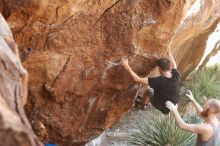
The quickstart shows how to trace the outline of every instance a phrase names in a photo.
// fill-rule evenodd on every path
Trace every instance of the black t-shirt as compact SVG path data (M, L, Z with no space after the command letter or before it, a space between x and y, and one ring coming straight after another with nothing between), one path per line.
M175 69L172 69L172 78L169 78L162 76L157 77L153 78L148 78L148 82L150 87L154 89L154 95L151 99L151 102L153 106L162 112L162 113L167 114L169 113L169 109L165 107L165 102L169 100L175 104L177 104L179 101L179 90L180 80L180 76L179 72Z

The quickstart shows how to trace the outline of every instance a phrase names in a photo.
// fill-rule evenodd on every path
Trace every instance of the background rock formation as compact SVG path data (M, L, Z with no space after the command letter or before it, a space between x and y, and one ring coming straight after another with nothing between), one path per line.
M26 70L22 66L20 61L17 47L14 42L12 34L6 22L0 13L0 57L1 61L0 68L0 83L1 81L0 90L0 146L37 146L41 145L37 140L36 136L34 134L25 114L24 107L25 102L26 104L27 98L27 89L28 75Z
M115 122L131 107L134 95L137 89L133 81L126 71L120 66L119 62L120 58L129 57L132 68L141 76L146 76L155 67L154 60L148 57L154 55L164 56L168 47L172 47L178 62L181 73L185 75L198 64L195 58L200 59L204 49L205 36L212 31L217 18L209 19L211 15L218 12L213 10L219 7L219 2L215 0L208 2L208 0L204 0L203 6L198 12L199 19L194 19L197 15L188 18L185 14L195 0L107 0L103 1L91 0L60 0L56 1L48 0L23 0L19 1L13 0L7 0L6 4L4 0L0 0L0 4L4 6L0 8L7 19L19 45L21 57L25 66L30 74L29 95L27 107L27 112L31 120L40 119L45 125L49 133L49 141L65 145L81 145L99 134ZM202 13L205 8L209 13L202 22L197 22L207 13ZM190 33L191 27L196 28L196 24L201 24L199 29L194 29L193 34ZM185 64L184 58L192 54L186 61L192 65ZM198 42L202 42L199 47ZM202 52L198 54L193 52Z
M207 41L209 36L215 29L220 21L220 1L218 0L197 0L186 14L179 26L174 36L170 43L170 47L174 49L173 53L175 54L176 59L178 63L178 66L182 73L182 77L184 78L191 72L196 68L200 61L203 56L206 46Z

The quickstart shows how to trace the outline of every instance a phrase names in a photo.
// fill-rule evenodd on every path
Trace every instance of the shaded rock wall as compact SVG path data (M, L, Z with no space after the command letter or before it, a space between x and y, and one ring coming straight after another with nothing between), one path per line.
M184 78L191 72L196 68L204 54L206 48L206 44L209 36L215 29L220 21L220 1L218 0L203 0L199 1L199 0L194 3L194 5L189 10L178 27L174 36L170 43L169 47L173 48L173 54L175 54L176 61L178 62L178 66L182 73L182 77ZM196 6L197 5L200 7L196 8Z
M4 18L0 15L0 57L1 61L0 68L0 83L1 81L0 90L0 146L37 146L42 145L38 141L36 136L35 136L25 114L24 107L25 102L26 104L27 98L27 90L28 74L26 70L22 66L20 61L17 47L15 43L11 32Z
M183 42L187 42L184 35L176 35L183 33L191 27L191 25L179 25L183 17L184 17L194 0L107 0L103 1L91 0L60 0L56 1L48 0L20 0L22 1L9 0L5 3L0 0L0 4L3 3L6 7L0 7L8 21L17 41L19 45L21 58L30 75L29 92L28 103L26 107L28 115L31 120L37 119L42 121L48 129L50 141L64 145L81 145L99 134L119 119L131 106L137 87L130 76L118 63L121 58L128 57L132 68L141 76L146 76L155 66L155 61L149 57L153 55L165 55L168 47L172 47L178 62L180 70L183 75L189 72L184 69L189 64L183 64L183 58L187 56L192 50L200 52L200 47L196 47L196 42L201 33L195 33L189 36L193 38L191 44L186 48ZM211 32L210 26L213 26L214 21L204 22L211 24L203 28L204 32ZM193 62L191 69L195 66L196 62ZM208 11L213 4L207 6ZM188 61L196 59L192 56ZM191 17L189 24L194 21ZM201 13L200 19L205 14ZM194 45L196 49L190 49ZM187 49L186 53L182 49ZM217 4L219 2L212 0Z

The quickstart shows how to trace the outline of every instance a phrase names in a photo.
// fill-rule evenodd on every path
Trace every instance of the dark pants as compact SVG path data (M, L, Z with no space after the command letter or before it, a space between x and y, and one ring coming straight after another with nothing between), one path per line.
M161 101L160 99L160 101L155 98L154 95L154 90L152 88L148 88L148 90L146 92L146 96L150 97L150 101L153 106L157 109L160 110L163 114L167 114L171 111L169 109L165 107L165 100L162 104Z

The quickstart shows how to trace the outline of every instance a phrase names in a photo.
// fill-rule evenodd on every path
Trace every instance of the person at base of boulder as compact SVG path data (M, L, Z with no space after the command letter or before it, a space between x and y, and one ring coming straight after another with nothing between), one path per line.
M171 60L164 58L157 59L156 63L158 68L161 75L162 76L152 78L148 77L142 78L137 75L130 67L127 59L122 60L122 65L131 75L136 82L143 84L147 86L147 92L146 94L150 99L151 104L157 109L161 111L163 114L167 114L171 111L165 106L165 102L169 100L175 104L179 103L179 91L180 79L180 75L177 69L176 63L172 55L170 49L169 51L169 56ZM173 66L172 70L171 68L171 62Z
M170 109L174 115L178 127L184 130L197 134L196 146L217 146L217 144L220 132L220 123L217 117L217 116L220 112L220 101L216 99L211 99L205 102L205 103L202 108L196 100L195 100L191 91L187 91L190 93L186 94L194 105L197 111L201 117L204 121L203 123L199 124L188 124L183 121L177 109L177 105L174 105L172 102L168 101L166 103L166 107Z

